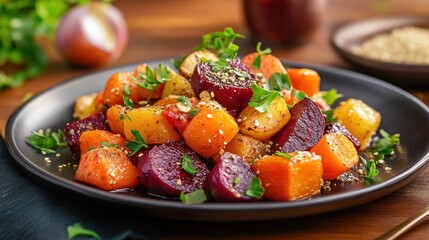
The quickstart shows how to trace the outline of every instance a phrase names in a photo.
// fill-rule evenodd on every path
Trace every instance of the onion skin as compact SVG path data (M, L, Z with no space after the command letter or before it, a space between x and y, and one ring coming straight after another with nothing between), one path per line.
M72 64L85 67L95 67L106 64L118 58L125 49L128 41L128 29L124 18L121 12L115 7L109 4L98 2L92 2L86 5L75 6L66 13L58 26L56 36L56 42L59 49L62 53L65 59Z

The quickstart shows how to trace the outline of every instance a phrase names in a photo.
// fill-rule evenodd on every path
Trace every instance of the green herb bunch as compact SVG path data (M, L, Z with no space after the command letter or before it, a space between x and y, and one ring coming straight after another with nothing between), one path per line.
M17 66L19 70L11 73L6 73L0 69L0 89L7 87L19 87L27 79L38 75L43 71L47 64L47 57L40 43L40 39L45 38L52 39L56 30L56 28L62 16L72 4L85 4L91 0L0 0L0 67L8 63L10 63Z

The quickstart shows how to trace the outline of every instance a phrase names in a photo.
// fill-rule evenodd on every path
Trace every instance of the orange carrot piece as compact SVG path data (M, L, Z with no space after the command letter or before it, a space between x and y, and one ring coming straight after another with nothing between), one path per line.
M312 69L304 68L296 69L298 68L289 68L287 71L288 74L292 83L293 88L303 91L306 95L311 96L312 96L320 91L320 77L318 73Z
M323 180L329 180L334 179L352 167L357 164L359 159L358 154L352 142L345 136L339 133L329 133L324 135L320 141L311 149L311 152L321 156L323 165Z
M178 102L177 97L178 96L170 96L172 95L168 96L157 101L154 105L164 107L166 107L171 104L176 104Z
M103 130L89 130L91 131L87 131L83 132L79 139L81 154L84 154L90 150L90 149L102 147L104 145L117 145L117 147L123 150L125 150L126 140L125 138L117 134L115 134L111 132Z
M253 164L252 168L260 179L265 190L264 198L276 201L288 201L300 199L319 194L322 182L322 175L323 169L320 156L311 153L307 151L301 151L293 153L288 153L288 157L273 155L268 155L260 159Z
M103 95L104 103L109 106L118 105L124 105L124 98L123 100L124 92L124 87L126 84L130 92L129 98L135 103L138 103L139 101L146 100L147 96L145 97L147 89L140 88L132 79L133 73L125 72L119 73L114 73L107 81L105 86Z
M152 99L160 99L165 85L165 83L162 83L162 84L158 86L155 90L156 91L150 91L152 90L142 88L141 93L141 98L142 96L143 100ZM141 64L137 66L134 72L134 77L140 81L142 81L140 78L140 74L145 74L147 69L145 68L149 65L145 64ZM153 69L149 67L149 70L150 68L153 73Z
M112 147L110 148L97 148L82 155L80 162L75 175L75 179L97 187L104 190L110 191L118 189L130 188L134 188L139 185L138 172L131 162L122 150Z
M286 70L279 59L276 57L270 54L261 56L261 62L259 70L253 67L253 63L258 55L258 54L259 53L255 52L247 55L243 58L242 57L242 62L247 66L252 73L256 74L261 73L267 81L271 76L272 74L277 73L287 73Z
M238 126L233 117L223 109L218 103L210 102L201 107L200 111L194 116L182 134L187 145L202 156L207 158L224 148L224 147L238 132Z
M112 132L116 134L120 134L121 136L125 137L124 129L123 120L125 116L125 107L120 105L114 105L108 109L106 113L107 117L107 121Z

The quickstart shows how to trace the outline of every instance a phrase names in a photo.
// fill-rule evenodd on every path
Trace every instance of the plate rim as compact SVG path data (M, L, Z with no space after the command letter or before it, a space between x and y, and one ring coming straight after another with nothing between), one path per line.
M92 198L121 205L129 205L144 209L153 208L157 209L162 208L174 210L178 208L180 212L194 214L199 211L206 211L213 212L214 215L208 218L199 218L198 220L210 221L259 220L264 220L295 217L309 215L341 209L361 204L368 201L362 201L351 204L345 204L341 207L331 209L325 208L318 211L314 210L309 213L297 214L289 216L265 217L261 216L254 219L233 218L229 219L216 215L216 211L220 210L224 212L237 211L274 211L281 207L283 210L292 209L298 210L318 206L326 206L330 205L334 202L339 202L352 199L364 195L372 198L372 200L386 195L396 190L412 181L427 165L429 161L429 152L410 167L388 179L374 185L365 188L343 193L315 198L307 201L277 202L239 203L215 203L211 202L198 205L186 205L178 201L172 201L125 195L114 194L72 181L50 173L40 168L29 160L23 159L13 136L14 122L19 115L26 106L39 97L61 86L65 86L85 77L102 73L106 73L114 70L138 65L140 62L126 64L109 68L103 69L73 77L48 88L35 95L27 102L18 107L9 118L6 125L6 146L13 159L23 168L32 175L41 179L46 182L70 191ZM298 62L294 61L282 60L283 64L288 65L305 66L310 68L321 69L326 72L344 75L353 75L363 79L362 80L388 89L404 96L411 100L425 110L429 116L429 109L426 105L409 93L400 88L367 75L343 69L327 66ZM181 217L164 215L163 218L183 220L189 220L187 214ZM161 62L168 58L145 60L146 63L151 64ZM385 193L382 194L374 194L381 191Z

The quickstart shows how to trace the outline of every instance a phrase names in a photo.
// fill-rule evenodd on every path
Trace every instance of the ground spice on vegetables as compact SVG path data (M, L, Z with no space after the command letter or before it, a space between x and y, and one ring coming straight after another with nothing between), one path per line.
M429 29L411 26L398 28L386 34L380 34L364 42L362 45L355 49L355 53L359 55L377 60L395 63L424 65L429 64Z

